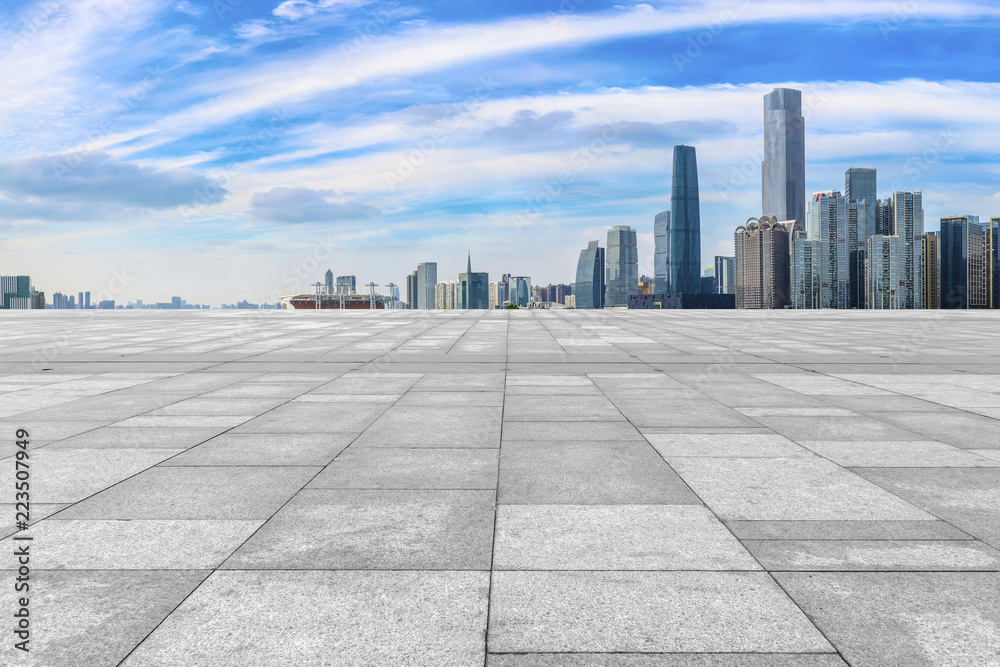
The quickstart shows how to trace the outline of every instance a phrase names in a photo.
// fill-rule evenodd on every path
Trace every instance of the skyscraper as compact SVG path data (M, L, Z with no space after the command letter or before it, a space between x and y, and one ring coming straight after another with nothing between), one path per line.
M700 206L696 154L695 147L680 145L674 147L671 198L671 209L669 239L669 288L672 293L700 293L701 263L700 216Z
M808 216L808 239L821 242L820 253L823 257L815 264L820 270L821 294L819 307L835 309L864 308L864 242L862 230L865 224L865 204L847 200L837 191L814 194L810 201Z
M31 309L31 289L29 276L0 276L0 308L7 309Z
M406 295L407 309L414 309L418 306L416 304L417 292L417 279L418 275L416 271L414 271L407 275L406 282Z
M338 276L336 279L336 293L339 294L348 295L356 293L356 289L357 285L356 280L356 276L352 275L345 276Z
M763 216L759 219L752 218L736 229L734 267L736 302L736 308L771 309L784 308L789 302L789 233L787 228L775 219Z
M876 224L875 233L887 236L895 235L895 220L892 199L878 200L876 207Z
M801 229L805 223L806 204L805 181L805 125L801 110L801 91L779 87L764 97L764 123L765 153L762 165L762 208L764 216L774 217L778 221L795 220L797 228Z
M991 281L990 304L990 308L1000 308L1000 217L991 218L989 229L989 241L988 245L990 269Z
M734 257L715 256L715 275L719 294L735 294Z
M922 207L922 191L908 192L896 190L893 194L894 232L900 238L899 247L901 265L900 274L902 296L899 307L906 309L922 309L922 293L923 289L921 259L920 255L924 225L924 215Z
M431 309L435 308L435 287L437 283L437 266L436 262L425 262L418 264L417 270L416 291L417 301L417 309Z
M325 290L327 294L334 294L334 276L332 270L328 269L325 274L324 281Z
M877 174L875 169L867 168L849 168L845 174L845 189L844 193L845 199L865 203L865 218L864 225L859 225L859 243L863 253L867 238L878 232L877 225L878 204L877 193Z
M818 239L808 239L802 232L797 232L791 243L791 272L790 295L791 305L797 309L818 309L822 307L822 283L821 270L823 258L822 253L822 242Z
M627 307L629 295L637 294L638 286L638 262L636 232L631 226L615 226L608 231L607 240L607 263L606 298L605 303L607 307Z
M485 309L489 307L489 286L488 273L473 273L471 266L471 252L468 257L467 272L459 275L460 295L460 308L465 309Z
M922 271L924 278L922 299L923 307L927 309L941 309L941 280L940 269L941 265L939 236L937 232L928 232L922 236Z
M965 215L940 218L941 289L941 309L989 308L990 304L989 295L992 281L990 276L989 231L987 227L980 224L978 215Z
M600 309L604 307L605 291L605 249L600 247L598 241L591 241L586 249L582 250L579 257L574 290L575 302L575 307L579 309Z
M91 294L88 290L84 293L85 303L85 309L90 309L91 307Z
M903 258L901 238L895 235L886 236L878 233L868 239L866 245L866 304L868 309L905 309L905 282L902 278Z
M653 293L660 294L672 293L669 287L670 237L671 211L665 211L657 214L654 219L654 282Z

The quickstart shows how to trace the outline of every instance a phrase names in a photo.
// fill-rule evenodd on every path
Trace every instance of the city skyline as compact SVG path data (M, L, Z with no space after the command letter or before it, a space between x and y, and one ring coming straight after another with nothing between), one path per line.
M377 3L277 2L210 3L191 1L175 3L4 3L5 39L13 45L0 59L19 94L0 109L4 127L0 180L0 271L31 276L48 293L85 285L96 294L118 271L134 276L115 299L165 300L180 292L195 302L270 301L322 279L323 270L403 285L410 267L431 258L439 262L441 275L458 276L471 249L482 272L530 275L540 283L571 282L579 248L618 224L638 229L639 273L654 275L651 215L670 207L670 148L679 143L697 146L702 202L702 261L732 253L732 227L760 211L762 139L761 98L775 88L801 89L806 128L806 195L839 187L847 167L878 168L881 199L895 190L923 190L929 232L941 217L971 214L987 219L1000 210L995 157L1000 151L1000 85L991 81L999 59L988 47L1000 10L986 2L925 2L910 15L892 3L784 3L781 7L705 2L627 6L569 2L544 10L500 4L475 10ZM604 147L581 155L600 138ZM499 41L475 39L486 30ZM762 35L772 47L761 53Z

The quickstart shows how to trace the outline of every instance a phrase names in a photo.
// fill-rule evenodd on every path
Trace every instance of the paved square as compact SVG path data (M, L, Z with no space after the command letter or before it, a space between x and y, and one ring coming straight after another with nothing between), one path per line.
M986 312L719 312L524 310L315 313L33 311L0 313L0 430L2 437L2 576L14 577L13 535L32 535L33 664L99 667L332 665L354 667L765 667L1000 666L1000 315ZM31 433L32 515L25 534L14 526L14 431ZM4 614L14 610L13 586L4 585ZM22 664L6 645L0 665Z

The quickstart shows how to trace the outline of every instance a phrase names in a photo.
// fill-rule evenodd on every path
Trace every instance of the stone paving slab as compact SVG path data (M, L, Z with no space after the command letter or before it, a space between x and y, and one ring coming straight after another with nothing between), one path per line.
M1000 314L989 312L674 312L523 309L519 311L269 312L98 312L0 311L0 433L1 476L13 477L16 429L30 431L31 509L27 531L15 526L14 489L1 499L3 552L12 553L15 536L32 536L33 662L43 666L141 666L554 667L999 667L1000 499ZM35 358L57 330L82 329L39 366ZM908 335L933 326L932 338Z

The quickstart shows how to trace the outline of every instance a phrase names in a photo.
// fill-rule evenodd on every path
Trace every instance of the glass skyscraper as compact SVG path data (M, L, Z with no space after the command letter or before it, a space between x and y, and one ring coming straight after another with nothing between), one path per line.
M859 227L859 233L862 251L867 238L879 232L877 225L878 210L877 187L877 173L875 169L867 168L849 168L845 174L845 188L844 195L846 199L865 203L865 223Z
M901 266L899 272L902 293L900 309L922 309L922 296L923 288L921 259L922 239L924 227L924 215L922 207L922 191L908 192L896 190L893 194L894 234L899 237L899 249Z
M471 267L471 253L468 258L467 272L459 275L460 295L460 308L465 309L487 309L489 305L489 286L488 273L473 273Z
M671 210L669 236L669 280L668 285L670 293L699 293L701 289L701 255L699 190L695 147L680 145L674 147L671 198Z
M734 257L715 256L715 269L714 273L718 289L718 293L723 294L735 294L735 288Z
M780 222L796 220L796 228L801 229L805 223L806 207L805 180L805 131L801 100L801 91L779 87L764 97L764 123L765 153L762 165L762 203L763 215L776 218Z
M900 236L887 236L876 234L868 239L866 245L866 304L869 309L905 309L905 286L902 280L903 256Z
M600 309L604 307L605 291L605 249L600 247L598 241L591 241L586 249L581 251L578 263L576 278L576 283L574 287L575 307L579 309Z
M671 293L669 286L670 236L671 211L666 211L656 214L654 221L654 279L653 294L666 294Z
M436 262L426 262L418 264L417 270L416 291L416 309L434 309L436 300L437 268Z
M941 218L939 237L940 243L941 309L988 308L991 287L989 243L990 239L987 227L980 224L978 215L966 215Z
M820 307L835 309L864 308L864 239L861 231L865 224L865 203L846 200L840 192L816 193L811 199L808 216L808 239L821 243L819 267L821 288Z
M607 273L605 306L610 307L627 307L629 295L638 294L638 262L636 230L628 226L616 226L608 230L607 241Z

